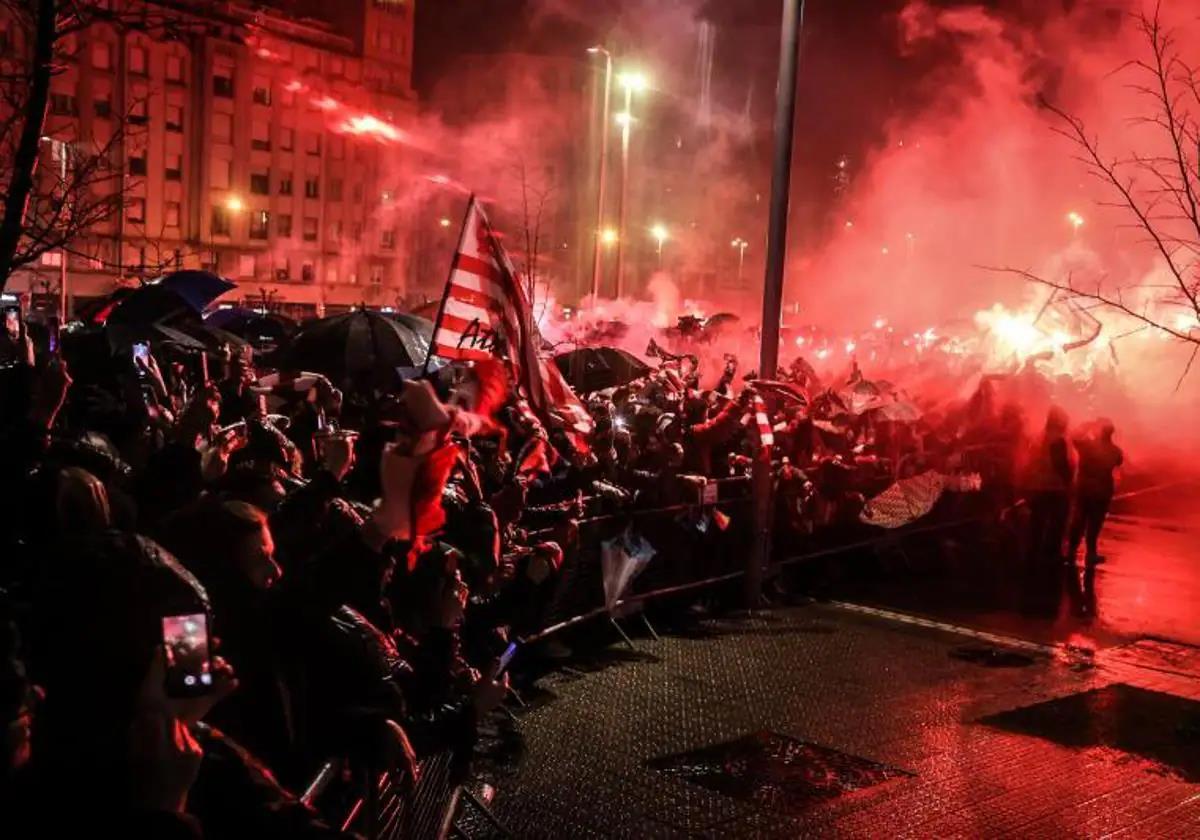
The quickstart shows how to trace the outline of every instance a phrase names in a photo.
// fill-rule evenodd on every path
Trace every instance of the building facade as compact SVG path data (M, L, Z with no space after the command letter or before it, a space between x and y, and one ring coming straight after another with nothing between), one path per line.
M337 4L282 0L268 7L230 2L142 3L126 0L124 8L142 7L179 21L169 29L94 22L62 45L63 69L53 78L45 135L81 149L108 149L119 172L118 212L71 243L66 255L69 298L78 302L177 267L210 269L240 284L230 297L269 302L305 315L358 304L392 306L408 287L410 226L400 197L405 184L394 180L409 152L404 130L417 114L411 83L413 0L346 0ZM63 255L54 251L10 281L11 289L36 293L56 288ZM59 146L46 144L42 166L53 167Z

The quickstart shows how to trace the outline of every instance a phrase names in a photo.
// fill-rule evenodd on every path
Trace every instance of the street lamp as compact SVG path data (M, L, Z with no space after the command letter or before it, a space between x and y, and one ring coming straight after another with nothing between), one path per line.
M616 297L620 298L623 292L624 282L624 243L626 238L629 178L630 170L629 163L630 133L633 122L633 95L646 89L649 83L645 75L639 72L626 71L620 74L618 79L625 92L625 110L617 116L617 121L622 129L622 174L619 210L616 292Z
M743 274L745 252L749 245L748 241L738 237L731 241L731 247L738 249L739 254L737 280L740 289Z
M656 240L657 246L658 266L661 270L662 264L663 243L669 239L669 230L661 223L657 223L650 228L651 236Z
M224 204L227 210L233 213L240 213L244 208L244 204L241 198L236 195L230 195L226 197Z
M606 192L609 139L609 125L613 70L612 54L603 46L595 46L588 49L588 53L593 55L600 54L605 57L605 75L602 110L600 124L601 142L598 166L596 221L597 235L594 246L591 292L593 303L598 299L602 266L601 239Z

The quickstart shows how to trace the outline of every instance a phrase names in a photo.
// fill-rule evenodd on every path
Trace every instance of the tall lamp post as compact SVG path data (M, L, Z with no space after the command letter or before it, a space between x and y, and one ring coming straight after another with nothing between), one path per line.
M617 299L622 297L624 286L625 247L627 226L628 192L630 168L629 159L631 127L634 120L632 111L634 93L644 91L648 82L643 74L635 72L621 73L618 79L625 92L625 104L624 111L617 115L617 122L622 128L622 171L618 226L616 294Z
M597 200L591 292L593 304L598 300L602 267L602 240L604 225L604 213L606 193L610 122L610 113L613 71L613 62L611 53L603 46L595 46L588 49L588 53L604 55L605 61L605 76L603 96L602 113L600 122L601 142L598 167Z
M749 243L744 239L737 237L731 242L731 246L738 250L738 267L737 276L738 286L740 289L743 276L745 251L748 247Z
M796 82L804 4L802 0L783 0L779 69L775 121L774 159L764 289L759 374L762 379L774 379L777 372L786 250L796 101ZM760 603L764 571L770 559L773 504L772 469L770 453L761 453L753 462L752 481L755 515L755 541L749 556L745 580L746 607L753 609Z

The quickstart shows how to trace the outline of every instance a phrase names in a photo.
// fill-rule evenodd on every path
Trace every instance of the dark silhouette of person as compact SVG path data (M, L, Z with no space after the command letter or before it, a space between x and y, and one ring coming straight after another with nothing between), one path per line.
M1114 492L1114 471L1123 464L1123 451L1113 443L1114 424L1106 419L1102 419L1084 428L1072 440L1078 455L1078 464L1074 512L1071 527L1068 559L1074 561L1081 541L1086 540L1086 564L1090 566L1104 561L1098 550L1098 539L1104 524Z
M1063 411L1055 407L1049 411L1043 435L1035 445L1026 482L1026 490L1031 512L1031 550L1036 562L1060 558L1070 507L1070 494L1072 475L1069 451L1066 442L1068 419Z

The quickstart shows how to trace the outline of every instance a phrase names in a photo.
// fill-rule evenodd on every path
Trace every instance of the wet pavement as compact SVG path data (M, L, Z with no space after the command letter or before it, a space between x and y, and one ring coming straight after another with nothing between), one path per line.
M496 790L492 810L516 837L1200 837L1200 659L1192 648L1166 643L1117 645L1091 656L1069 656L1033 645L1015 648L1019 657L990 656L985 641L837 606L816 604L764 613L750 619L709 621L698 637L639 638L636 653L615 649L608 665L590 673L559 672L538 681L539 700L518 715L509 751L484 774Z
M1162 638L1200 646L1200 479L1139 484L1115 500L1099 546L1105 560L1089 578L1081 568L1065 568L1050 597L1049 609L1030 609L1018 560L1008 551L988 560L973 550L970 535L960 533L935 545L909 547L901 558L847 558L835 573L830 595L837 600L868 604L1033 641L1093 648L1110 647L1143 638Z

